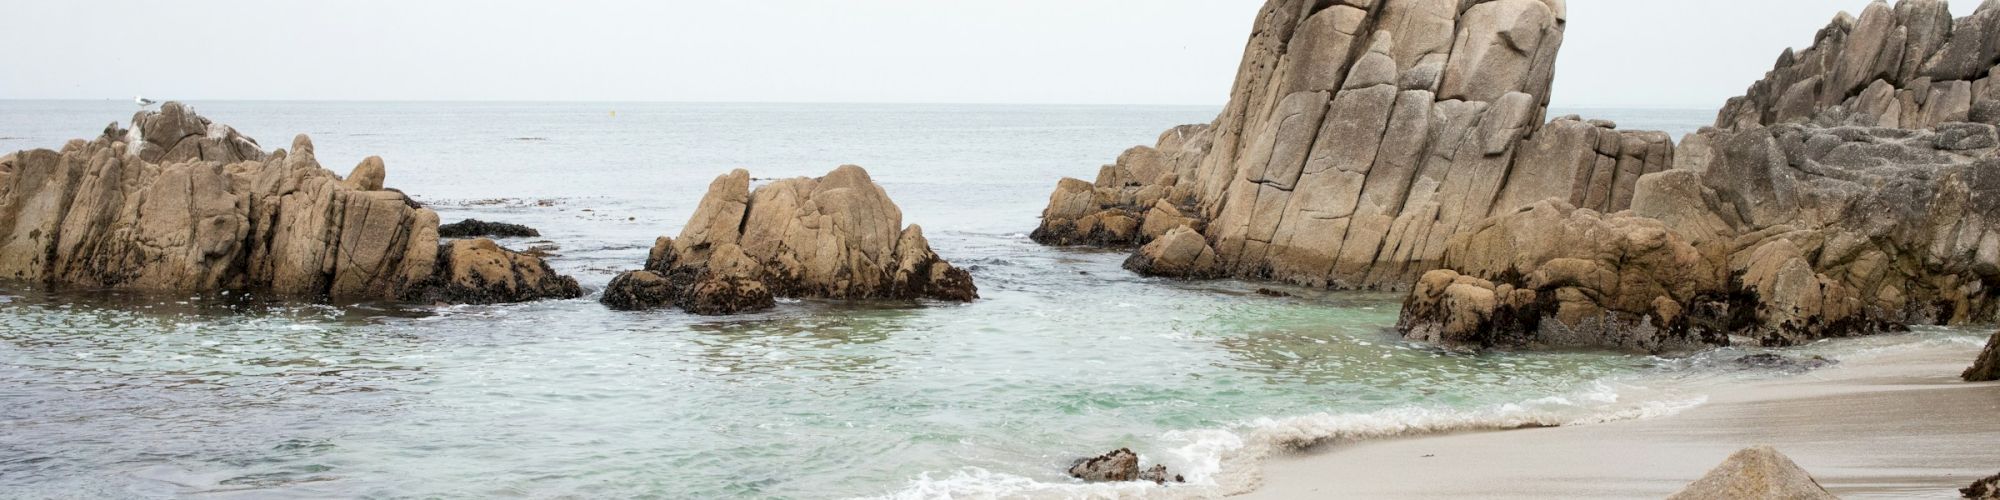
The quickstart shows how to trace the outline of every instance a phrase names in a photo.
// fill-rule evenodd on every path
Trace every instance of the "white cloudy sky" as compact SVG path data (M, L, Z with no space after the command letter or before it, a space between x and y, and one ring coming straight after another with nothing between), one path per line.
M134 94L181 99L746 101L765 102L952 102L1218 105L1223 102L1260 0L585 0L581 1L353 0L274 1L6 0L6 25L0 32L0 98L128 98ZM1570 0L1570 25L1558 72L1557 107L1715 107L1760 76L1786 46L1802 46L1842 8L1858 13L1865 0ZM1958 0L1952 10L1967 15L1977 2Z

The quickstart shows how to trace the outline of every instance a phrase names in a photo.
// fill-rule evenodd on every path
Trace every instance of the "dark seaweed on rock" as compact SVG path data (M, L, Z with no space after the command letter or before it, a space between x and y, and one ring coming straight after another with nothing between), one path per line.
M540 237L539 231L528 226L506 223L481 221L476 219L466 219L456 223L446 224L439 226L439 236L446 238L465 238L480 237L513 238Z

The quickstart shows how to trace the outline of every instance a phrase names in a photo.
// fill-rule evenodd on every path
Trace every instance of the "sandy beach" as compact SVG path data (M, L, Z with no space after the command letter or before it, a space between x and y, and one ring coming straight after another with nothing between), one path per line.
M1326 445L1266 462L1264 486L1240 499L1359 498L1664 498L1696 479L1735 451L1756 444L1772 444L1813 474L1830 491L1844 498L1957 498L1957 489L2000 469L2000 383L1968 384L1956 378L1977 352L1960 347L1929 346L1866 357L1796 377L1726 387L1710 394L1708 403L1667 417L1601 424Z

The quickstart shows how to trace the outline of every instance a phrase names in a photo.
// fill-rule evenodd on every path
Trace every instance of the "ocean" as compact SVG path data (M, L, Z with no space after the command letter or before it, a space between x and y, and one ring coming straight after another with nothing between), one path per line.
M0 491L11 497L377 497L939 498L1208 497L1254 485L1259 457L1307 444L1462 430L1589 423L1666 414L1703 402L1702 387L1785 372L1741 369L1729 360L1763 349L1724 349L1683 359L1582 351L1458 354L1399 339L1397 295L1321 291L1230 280L1188 283L1141 278L1121 270L1124 252L1042 247L1026 239L1059 177L1093 178L1099 166L1172 126L1213 119L1216 107L805 104L189 102L199 112L278 149L309 133L324 166L343 174L369 154L386 159L388 181L453 221L469 218L527 224L544 236L502 241L511 248L554 246L551 265L583 282L589 298L501 306L317 305L230 294L188 297L52 291L0 282ZM844 163L865 166L945 258L971 271L984 298L971 304L784 301L771 312L728 318L607 310L594 296L619 271L638 267L656 236L677 234L711 179L736 167L762 178L820 175ZM137 111L123 101L0 101L0 150L60 147ZM1072 460L1127 446L1185 476L1187 486L1085 485L1063 475ZM1979 342L1982 331L1922 328L1916 333L1822 343L1779 352L1840 358L1908 344ZM1713 110L1557 110L1682 135L1712 121ZM1293 297L1262 297L1258 288L1282 289Z

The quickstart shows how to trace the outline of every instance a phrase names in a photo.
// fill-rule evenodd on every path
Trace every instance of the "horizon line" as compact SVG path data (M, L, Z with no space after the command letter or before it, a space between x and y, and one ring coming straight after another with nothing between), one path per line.
M282 102L305 103L458 103L469 104L492 103L573 104L721 104L744 105L925 105L948 106L1068 106L1091 107L1193 107L1222 108L1227 103L1198 104L1176 103L1087 103L1065 102L963 102L941 101L741 101L723 100L701 101L648 100L496 99L283 99L261 98L179 98L158 100L160 103L173 102ZM1718 110L1721 106L1647 105L1614 105L1592 104L1571 106L1550 106L1549 110L1668 110L1673 111ZM130 101L124 98L28 98L0 97L0 102L69 102Z

